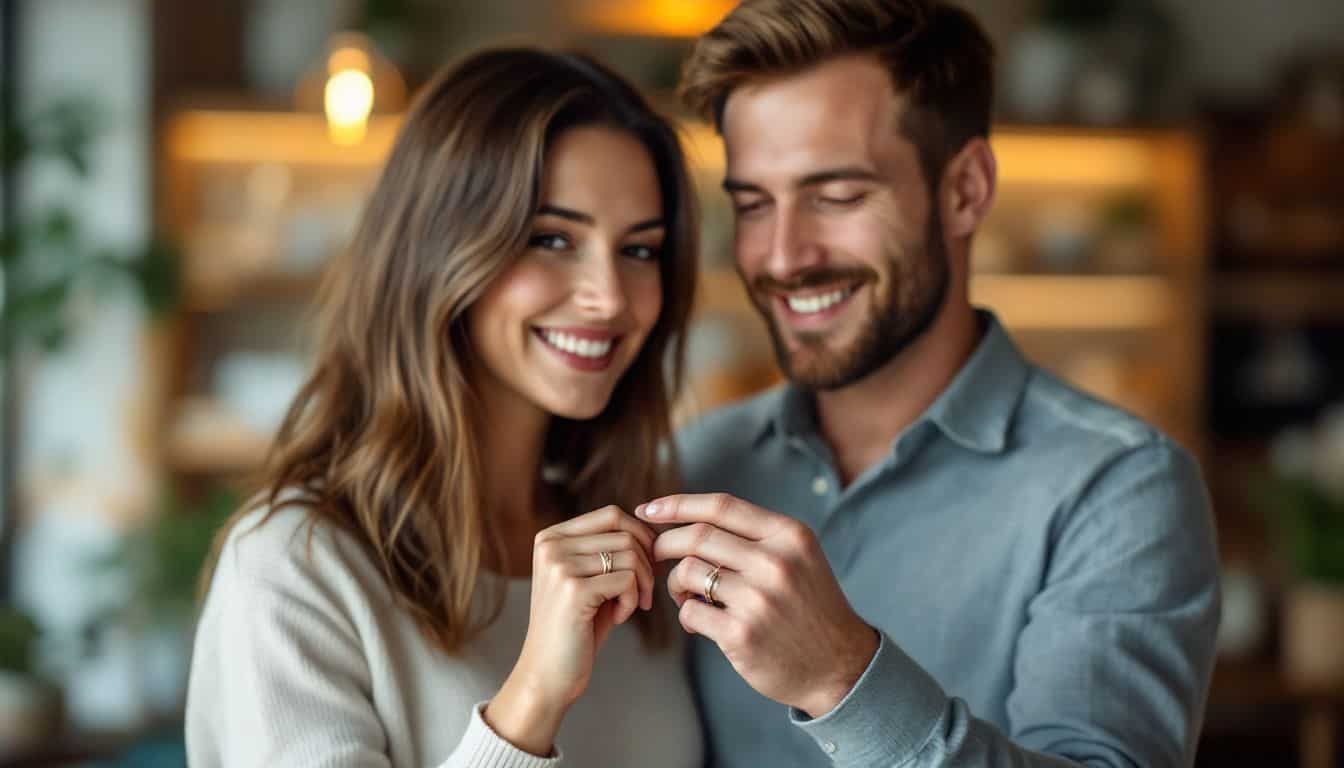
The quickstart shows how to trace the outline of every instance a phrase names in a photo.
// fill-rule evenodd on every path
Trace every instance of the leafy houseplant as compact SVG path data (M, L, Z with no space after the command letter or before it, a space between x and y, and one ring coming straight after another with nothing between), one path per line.
M4 272L6 299L0 312L0 363L32 341L48 351L60 348L71 331L71 305L80 287L103 288L120 279L129 278L153 316L164 314L176 304L180 286L179 263L175 248L163 240L151 240L136 248L126 249L93 244L82 230L81 223L69 204L57 203L25 219L7 224L0 236L0 266ZM3 166L6 176L47 164L61 165L77 181L88 180L92 172L90 153L102 116L93 101L66 98L38 111L25 121L4 127Z
M236 492L217 486L196 502L187 501L172 489L165 490L159 509L141 526L131 531L115 550L96 564L100 569L118 572L129 581L131 588L123 613L135 622L156 625L179 625L193 621L196 605L196 586L201 569L209 555L214 536L232 512L238 508L241 500Z
M154 715L171 718L179 715L186 689L190 647L196 618L198 577L210 553L215 534L240 503L240 497L234 491L217 486L199 500L187 501L171 489L166 490L157 512L130 533L114 549L92 563L92 575L123 580L129 585L125 601L102 617L95 631L116 626L130 629L139 640L144 701Z
M61 702L59 690L36 672L36 647L40 637L40 629L31 617L11 606L0 603L0 758L9 753L20 753L37 745L57 728L60 720Z
M130 247L108 246L86 231L74 196L16 205L19 175L35 173L68 181L67 188L77 189L95 175L94 144L108 119L92 98L66 97L18 117L7 110L0 124L0 164L7 196L0 239L0 368L3 373L3 411L0 415L0 470L5 496L0 503L0 592L8 590L8 541L14 534L17 500L18 418L23 391L23 376L38 355L60 350L98 300L104 299L109 288L129 285L154 319L165 315L177 304L181 283L176 247L158 238ZM7 675L0 706L0 747L22 745L25 739L44 738L57 724L51 702L59 693L33 671L31 662L36 636L33 623L8 610L0 611L0 674Z
M1286 672L1296 683L1311 687L1344 682L1344 657L1336 652L1338 637L1344 633L1344 405L1326 411L1313 428L1288 430L1274 442L1269 473L1261 482L1257 494L1259 505L1269 516L1271 528L1275 531L1280 553L1292 577L1284 612L1284 660Z
M1259 506L1268 514L1283 556L1296 581L1344 589L1344 405L1326 412L1313 428L1290 429L1276 440L1271 453L1271 466L1258 491Z

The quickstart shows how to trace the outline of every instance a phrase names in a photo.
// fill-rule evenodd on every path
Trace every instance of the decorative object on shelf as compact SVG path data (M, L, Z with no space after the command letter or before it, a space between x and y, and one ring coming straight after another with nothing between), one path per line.
M1036 214L1035 249L1039 270L1050 273L1067 273L1088 272L1090 259L1096 238L1093 212L1086 206L1076 201L1068 200L1058 200L1042 206Z
M1263 329L1251 355L1239 371L1235 382L1240 400L1247 405L1288 407L1308 405L1321 398L1327 385L1329 374L1328 366L1300 328Z
M30 616L11 606L0 604L0 759L31 750L49 740L60 728L62 703L59 689L41 676L36 669L37 647L41 632Z
M1146 196L1131 193L1114 196L1105 201L1100 211L1098 227L1098 238L1091 266L1096 272L1121 274L1143 274L1152 272L1156 268L1158 243L1156 213Z
M1059 120L1064 115L1069 88L1077 70L1083 44L1076 28L1044 14L1016 38L1006 57L1003 90L1007 111L1015 117L1024 121L1041 123Z
M1220 584L1222 595L1222 611L1217 637L1218 654L1223 657L1243 659L1252 657L1262 649L1269 628L1264 584L1252 569L1243 564L1233 563L1223 566L1220 573Z
M1174 28L1166 13L1152 0L1042 0L1035 19L1014 42L1007 57L1004 82L1005 106L1011 115L1033 122L1075 121L1099 125L1114 125L1157 118L1164 109L1163 96L1169 84L1174 47Z
M279 428L284 416L308 375L307 363L292 354L240 351L230 353L217 362L213 375L213 391L225 408L252 430L270 436Z
M1272 444L1269 473L1261 482L1256 497L1278 538L1279 550L1291 578L1283 615L1283 659L1286 675L1296 684L1311 688L1344 683L1344 654L1339 653L1339 638L1344 635L1344 404L1329 408L1311 429L1297 428L1284 432Z

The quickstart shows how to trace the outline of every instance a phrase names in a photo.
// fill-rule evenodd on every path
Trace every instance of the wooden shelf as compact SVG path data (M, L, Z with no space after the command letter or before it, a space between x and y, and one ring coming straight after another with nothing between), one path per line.
M974 303L994 309L1007 327L1025 330L1154 331L1172 322L1176 312L1178 297L1167 278L1147 276L1059 276L982 274L972 277L971 297Z
M259 274L232 281L200 282L188 285L185 307L187 311L198 313L214 312L235 307L242 301L266 300L304 302L314 299L320 282L320 274L293 274L276 272Z
M275 163L289 165L349 166L376 168L383 160L391 146L400 122L398 116L376 116L370 119L367 136L357 145L337 145L328 136L325 118L319 114L291 112L205 111L185 111L173 117L166 130L166 144L169 161L175 163L223 164L252 164Z
M168 432L164 447L164 461L174 471L183 474L201 476L239 475L259 469L271 444L271 437L243 423L228 413L217 403L208 399L192 398L184 402Z
M1214 278L1211 299L1216 317L1228 319L1267 320L1274 322L1293 323L1321 320L1344 324L1344 271L1328 271L1319 273L1259 273L1223 274Z

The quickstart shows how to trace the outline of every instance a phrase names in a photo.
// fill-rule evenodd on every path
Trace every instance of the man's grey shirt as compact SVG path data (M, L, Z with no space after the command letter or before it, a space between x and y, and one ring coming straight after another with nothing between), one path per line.
M1025 361L994 316L981 312L986 331L972 357L933 405L894 441L887 457L844 488L816 427L811 395L789 384L710 415L678 436L687 492L724 492L805 522L813 529L854 610L882 634L879 651L854 689L835 710L814 720L760 696L744 683L712 641L694 637L689 656L711 745L713 766L984 766L1080 764L1154 767L1191 765L1214 659L1219 606L1215 536L1209 503L1197 464L1185 450L1139 420L1080 392Z

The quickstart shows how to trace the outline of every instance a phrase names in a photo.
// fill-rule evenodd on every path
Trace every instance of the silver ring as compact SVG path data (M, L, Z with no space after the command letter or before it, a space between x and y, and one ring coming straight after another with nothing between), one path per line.
M613 569L613 557L611 553L606 551L603 551L598 553L602 563L602 575L610 574Z
M716 565L709 573L705 579L704 588L704 595L706 602L712 605L717 605L716 592L720 578L721 565Z

